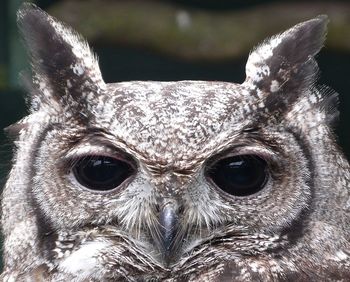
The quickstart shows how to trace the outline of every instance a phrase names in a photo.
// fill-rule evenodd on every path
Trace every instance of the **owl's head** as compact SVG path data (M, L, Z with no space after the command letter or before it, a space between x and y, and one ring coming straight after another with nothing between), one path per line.
M107 84L103 81L96 58L82 38L71 29L32 5L26 4L18 12L18 20L32 59L33 75L28 87L30 91L30 114L14 127L19 130L16 160L4 193L3 222L5 236L12 239L18 224L29 229L25 237L38 251L33 254L39 263L28 262L27 269L45 265L47 274L99 279L138 279L159 278L198 279L211 278L221 281L225 278L250 279L304 278L316 271L322 277L341 277L350 267L337 268L337 262L347 257L349 233L346 223L349 219L349 210L338 213L346 205L349 174L348 165L334 144L330 124L337 115L335 94L326 88L315 86L318 68L314 56L320 51L325 38L327 17L321 16L297 25L265 41L250 53L246 67L246 80L241 84L224 82L190 81L165 82L139 81ZM14 260L7 254L8 262Z

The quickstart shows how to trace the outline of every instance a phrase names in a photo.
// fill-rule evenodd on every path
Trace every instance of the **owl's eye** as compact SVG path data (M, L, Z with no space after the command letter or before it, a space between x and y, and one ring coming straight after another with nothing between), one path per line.
M134 169L128 162L113 158L104 156L88 156L80 159L75 165L72 170L75 177L80 184L92 190L103 191L110 190L117 187L133 174Z
M268 175L266 162L258 156L252 155L240 155L238 156L234 156L222 159L213 164L213 166L207 171L207 175L220 189L233 196L247 196L255 193L261 190L266 183Z

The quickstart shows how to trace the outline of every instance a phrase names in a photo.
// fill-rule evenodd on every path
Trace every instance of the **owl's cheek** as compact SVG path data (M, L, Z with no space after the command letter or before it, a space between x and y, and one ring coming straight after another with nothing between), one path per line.
M63 259L58 265L59 270L74 277L76 275L82 279L86 279L98 275L98 277L101 277L101 268L98 260L98 256L101 252L105 248L109 247L109 244L105 242L89 242L82 245L79 249L74 251L68 256Z

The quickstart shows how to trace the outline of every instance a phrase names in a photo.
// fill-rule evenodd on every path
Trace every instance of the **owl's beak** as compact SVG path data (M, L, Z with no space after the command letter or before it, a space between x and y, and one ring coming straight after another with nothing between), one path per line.
M160 224L161 242L161 247L164 257L165 261L169 261L176 234L178 229L179 216L178 215L178 204L173 200L165 200L160 210L159 219Z

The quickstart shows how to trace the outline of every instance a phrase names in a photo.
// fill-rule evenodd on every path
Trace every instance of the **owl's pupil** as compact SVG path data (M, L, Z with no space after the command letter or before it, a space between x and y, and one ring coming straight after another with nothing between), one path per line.
M265 185L267 178L267 165L265 161L258 156L250 155L242 155L238 156L235 156L222 159L217 162L209 169L207 174L217 186L222 190L233 196L247 196L255 193L261 190Z
M132 166L128 163L124 161L110 157L100 156L83 157L77 162L73 168L73 173L79 183L84 186L90 189L94 190L103 191L110 190L117 187L128 178L132 175L133 171Z

